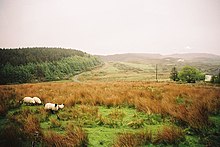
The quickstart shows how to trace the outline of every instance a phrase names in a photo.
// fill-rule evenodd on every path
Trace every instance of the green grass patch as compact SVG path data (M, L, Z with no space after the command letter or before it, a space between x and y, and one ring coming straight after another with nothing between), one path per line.
M105 147L112 146L121 134L126 134L129 138L129 133L134 134L139 134L144 132L152 132L153 138L148 145L152 145L151 143L154 141L158 133L166 126L175 126L169 118L162 119L162 116L159 114L151 114L149 115L143 112L138 112L135 108L125 107L112 107L100 106L80 105L76 105L73 107L66 107L58 112L54 114L45 111L43 105L39 106L29 106L23 105L19 108L8 111L7 118L13 117L14 119L15 115L18 120L20 115L31 114L36 116L38 118L42 132L53 131L62 134L66 134L66 128L70 125L82 128L88 135L89 141L89 146L103 146ZM180 142L179 146L198 146L207 145L207 142L204 137L204 142L201 141L200 135L195 133L187 134L187 129L183 132L186 133L184 141ZM214 139L219 137L215 133L219 133L220 123L220 115L210 116L210 120L214 125L208 132L206 136L213 138L207 139L213 141L211 145L218 145L218 141ZM5 118L0 118L0 130L3 130L8 120ZM160 146L160 144L156 144L156 146ZM181 98L180 102L181 104L182 100ZM121 139L126 139L122 137Z

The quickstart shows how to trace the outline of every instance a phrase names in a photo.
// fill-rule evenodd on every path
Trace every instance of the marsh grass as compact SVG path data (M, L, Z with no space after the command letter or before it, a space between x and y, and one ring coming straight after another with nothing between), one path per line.
M58 133L54 131L48 131L44 133L42 140L42 144L45 146L54 147L52 146L61 147L70 146L81 147L88 146L88 136L86 132L81 128L70 125L68 125L65 130L66 130L66 133L64 134Z
M143 132L133 133L123 133L119 134L115 141L113 145L113 147L137 147L151 144L152 142L152 133L149 131L141 131Z
M61 125L63 134L61 133L50 132L44 135L48 143L57 135L57 144L58 146L60 141L62 143L63 136L62 135L66 133L65 126L69 123L81 128L87 128L94 129L98 127L106 129L125 129L135 131L146 128L146 126L151 126L172 124L184 129L187 128L194 132L193 135L201 136L200 132L210 130L211 125L209 118L210 115L217 115L220 111L220 92L219 87L210 87L199 85L194 85L166 83L140 82L108 82L104 83L100 82L80 83L66 82L52 83L47 83L27 84L4 86L0 86L0 91L2 103L0 106L0 110L1 114L18 127L24 132L32 134L35 131L41 131L49 127L40 128L38 124L40 123L46 125L52 120L55 127L50 128L59 132L60 123ZM46 112L42 106L25 106L18 103L24 96L37 96L41 98L43 102L64 103L65 108L57 113L58 118L53 114ZM162 138L162 136L171 136L167 142L178 144L169 140L179 135L181 139L181 133L175 134L179 129L166 129L163 131L159 132L158 143L165 143L161 140L166 140L166 137ZM24 124L33 124L24 130ZM128 138L133 135L127 134ZM136 111L134 114L132 110Z
M16 146L21 147L22 145L22 141L26 140L24 138L24 134L21 130L20 128L15 125L10 123L11 124L8 124L1 130L0 135L1 140L0 145L1 146L13 146L11 147Z
M166 145L171 144L176 145L178 144L185 139L184 133L182 129L174 126L165 126L161 129L163 130L158 131L158 132L155 138L154 143L157 144L164 144Z
M17 108L20 106L19 100L20 98L20 94L18 93L16 93L15 89L9 86L1 86L0 84L0 102L1 100L0 107L0 116L2 116L6 115L8 110L10 109Z

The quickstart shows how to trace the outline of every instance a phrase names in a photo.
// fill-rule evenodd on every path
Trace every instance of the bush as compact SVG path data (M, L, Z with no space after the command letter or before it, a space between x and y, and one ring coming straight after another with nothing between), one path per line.
M195 82L200 80L204 80L204 74L203 74L197 69L193 67L189 66L184 66L179 73L179 77L181 81L189 83L195 83Z

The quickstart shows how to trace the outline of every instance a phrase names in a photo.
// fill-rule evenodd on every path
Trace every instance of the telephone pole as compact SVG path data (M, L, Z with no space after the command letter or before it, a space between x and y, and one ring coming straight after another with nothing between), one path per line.
M157 70L157 63L156 65L156 82L158 82L158 77L157 79L158 70L157 72L158 68Z

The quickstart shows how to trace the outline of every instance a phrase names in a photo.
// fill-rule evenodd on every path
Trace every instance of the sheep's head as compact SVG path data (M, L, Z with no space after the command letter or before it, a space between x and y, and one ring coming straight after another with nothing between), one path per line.
M58 105L59 109L63 109L64 108L64 104L60 104L62 105Z

